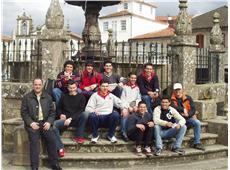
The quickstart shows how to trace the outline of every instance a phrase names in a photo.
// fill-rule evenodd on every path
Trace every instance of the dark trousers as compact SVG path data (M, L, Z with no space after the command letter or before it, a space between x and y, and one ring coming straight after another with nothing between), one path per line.
M150 146L152 142L153 129L152 127L148 127L146 124L145 129L146 130L142 131L138 128L132 129L134 130L130 130L128 133L128 138L131 140L136 142L136 145L141 145L142 142L144 142L144 146Z
M97 115L93 112L94 113L90 113L89 117L89 121L90 125L92 128L92 133L93 137L97 137L98 135L98 128L101 127L109 128L108 132L108 136L111 137L113 137L115 132L116 127L118 123L120 116L118 112L112 112L111 114L105 115Z
M41 136L44 139L47 150L50 165L56 165L58 162L58 158L55 141L55 138L53 130L50 127L50 129L46 131L42 129L42 122L40 125L41 128L37 130L33 130L32 128L27 127L26 129L28 133L29 142L30 148L30 157L31 167L34 168L38 168L39 166L39 154L40 150L39 145L39 140Z

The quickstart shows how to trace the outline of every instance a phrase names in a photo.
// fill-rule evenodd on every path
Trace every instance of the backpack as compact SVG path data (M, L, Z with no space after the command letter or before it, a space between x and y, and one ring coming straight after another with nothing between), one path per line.
M55 81L57 80L48 78L44 85L43 90L47 93L53 98L53 90L55 85Z

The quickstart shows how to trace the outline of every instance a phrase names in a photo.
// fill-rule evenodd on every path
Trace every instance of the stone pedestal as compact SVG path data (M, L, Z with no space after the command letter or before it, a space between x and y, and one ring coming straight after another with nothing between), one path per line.
M204 120L216 118L217 105L216 104L214 100L215 99L210 99L208 100L194 100L195 105L196 109L198 112L198 119L200 120Z

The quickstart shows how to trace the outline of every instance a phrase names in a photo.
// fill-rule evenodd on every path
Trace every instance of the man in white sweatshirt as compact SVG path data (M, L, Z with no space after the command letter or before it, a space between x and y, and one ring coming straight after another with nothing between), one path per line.
M107 137L112 143L116 143L117 141L116 137L114 136L116 127L119 121L120 116L118 112L113 111L114 106L120 109L124 110L126 108L125 107L120 99L108 91L109 86L109 82L106 80L102 80L100 83L100 87L98 92L93 94L90 98L86 106L85 112L90 112L89 117L89 123L91 127L92 131L92 135L91 142L96 143L97 143L98 139L99 139L98 128L103 127L108 128L108 132Z
M185 153L183 149L181 149L181 145L187 128L185 124L186 122L184 118L177 112L177 110L170 106L170 97L166 95L164 95L161 100L161 106L157 106L154 110L153 115L153 119L155 124L154 129L155 144L156 146L155 155L158 156L161 154L162 147L163 149L162 139L169 139L173 137L176 137L176 141L174 142L172 147L172 151L182 155Z

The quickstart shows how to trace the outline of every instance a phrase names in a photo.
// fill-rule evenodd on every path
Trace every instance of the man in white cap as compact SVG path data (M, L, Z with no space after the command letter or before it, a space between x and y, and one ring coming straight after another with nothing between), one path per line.
M201 124L197 117L195 113L196 112L194 103L192 98L190 97L192 96L186 95L183 91L182 84L180 83L175 83L173 87L173 91L174 90L171 97L171 104L186 120L186 126L191 127L191 125L194 129L194 143L193 147L196 149L203 150L205 150L201 143L200 139L201 129Z

